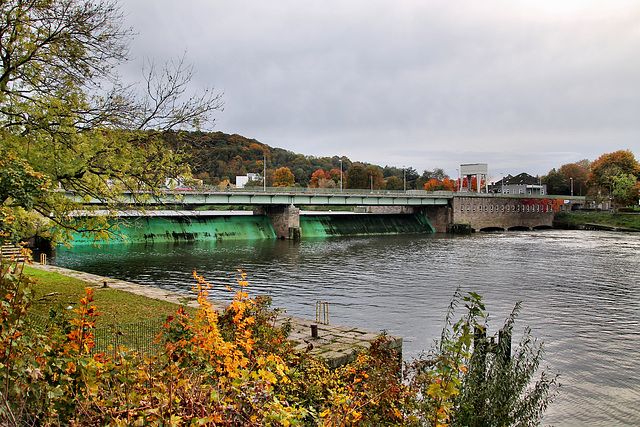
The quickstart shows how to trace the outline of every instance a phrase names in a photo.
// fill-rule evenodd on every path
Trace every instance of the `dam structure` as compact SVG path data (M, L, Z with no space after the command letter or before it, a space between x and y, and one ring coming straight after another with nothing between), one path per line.
M560 203L551 196L517 195L501 195L469 192L385 191L348 190L297 188L270 188L254 190L224 189L220 190L196 189L168 191L159 197L148 197L143 193L122 193L122 204L134 204L144 207L141 211L122 212L112 220L117 224L117 234L122 240L134 242L158 242L206 240L272 239L292 239L340 236L400 234L448 232L454 224L465 223L473 231L514 230L551 228L554 215L558 209L570 209L573 203L582 203L584 198L576 197L565 199ZM212 206L249 207L253 210L231 211L197 210ZM312 208L322 207L325 211L303 211L300 206ZM101 205L99 200L82 200L87 205ZM89 243L82 236L78 235L74 243ZM77 195L67 191L66 197L79 200ZM349 207L351 211L332 211Z

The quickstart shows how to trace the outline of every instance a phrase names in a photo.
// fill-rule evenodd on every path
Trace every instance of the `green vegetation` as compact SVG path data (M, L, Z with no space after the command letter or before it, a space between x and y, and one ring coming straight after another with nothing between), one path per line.
M516 311L501 330L497 349L493 337L487 338L486 310L479 295L472 293L464 297L455 293L441 338L436 346L406 367L404 382L398 357L387 346L383 335L351 363L332 370L322 360L305 352L296 352L287 338L288 326L273 326L279 312L270 308L268 298L251 299L246 292L247 282L241 273L233 303L222 313L215 312L206 298L210 284L194 273L200 308L192 313L179 308L167 317L154 350L144 357L121 348L104 350L96 347L96 326L108 299L117 304L125 301L108 290L85 287L73 309L51 314L49 327L31 328L29 317L45 290L69 288L65 295L74 294L83 283L31 270L27 271L40 277L38 284L19 265L2 263L0 267L0 293L5 296L0 307L0 424L8 426L185 425L322 426L352 426L537 425L558 387L556 376L537 372L541 359L541 345L532 340L527 330L512 354L510 337ZM464 314L456 322L454 308L464 302ZM137 304L150 304L142 298Z
M25 271L28 275L36 280L34 301L31 307L31 312L42 316L48 316L51 309L59 311L67 311L70 305L75 309L87 286L94 288L94 302L99 308L101 314L96 321L96 327L106 326L112 324L132 323L175 314L179 306L168 302L109 288L103 288L97 285L91 285L83 281L56 273L26 266Z
M565 212L560 212L555 215L554 220L554 227L558 228L579 229L584 228L584 224L597 224L630 231L640 231L640 214L618 213L587 213Z
M635 158L633 153L629 150L619 150L614 152L604 154L592 162L584 159L574 163L562 165L557 172L555 168L542 178L547 186L548 194L557 195L574 195L585 196L597 208L608 208L603 202L612 201L615 206L625 207L630 206L637 206L640 195L640 164Z

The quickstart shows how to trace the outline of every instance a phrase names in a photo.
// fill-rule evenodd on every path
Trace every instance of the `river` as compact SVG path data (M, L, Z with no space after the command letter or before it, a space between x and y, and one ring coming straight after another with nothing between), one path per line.
M188 293L193 282L191 274L195 269L214 286L212 298L227 301L232 297L223 285L234 285L239 269L247 273L250 293L272 295L275 307L285 308L289 314L314 319L316 301L328 301L330 322L375 331L385 331L404 338L404 359L410 359L429 348L441 330L448 305L457 287L464 292L473 291L483 296L489 313L489 335L496 332L517 301L523 302L514 330L515 335L529 325L534 336L544 342L545 356L543 367L560 374L561 392L547 412L543 423L562 426L640 425L640 234L605 232L548 230L544 231L476 234L469 236L427 235L335 238L320 240L288 241L202 242L181 244L77 246L70 249L60 247L52 261L56 265Z

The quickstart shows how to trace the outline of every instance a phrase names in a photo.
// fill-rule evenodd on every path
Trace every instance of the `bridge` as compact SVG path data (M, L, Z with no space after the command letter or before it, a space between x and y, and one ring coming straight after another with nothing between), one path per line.
M570 209L572 204L584 204L584 197L524 195L508 195L466 192L431 192L416 190L403 191L299 188L295 187L281 188L261 188L239 189L219 188L179 189L167 191L160 195L125 192L119 197L122 203L150 207L161 205L166 206L178 206L191 209L203 206L253 206L253 215L267 215L278 238L293 238L300 226L300 206L355 206L368 213L391 213L420 214L426 216L435 232L447 232L453 224L462 223L469 224L474 231L551 228L554 214L559 210ZM86 200L71 192L66 192L66 196L87 205L102 205L101 200Z

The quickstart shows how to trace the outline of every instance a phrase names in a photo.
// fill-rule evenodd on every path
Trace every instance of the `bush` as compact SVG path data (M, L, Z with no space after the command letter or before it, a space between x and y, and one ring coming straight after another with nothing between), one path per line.
M24 275L21 265L2 263L0 275L1 296L0 329L0 424L8 426L86 426L175 425L270 426L321 425L328 426L435 425L533 425L538 422L556 389L556 377L542 374L535 384L531 383L541 359L541 348L527 332L513 355L502 337L497 345L486 338L485 309L480 296L472 293L462 299L457 292L447 317L447 322L437 346L407 366L403 381L401 362L383 334L350 364L331 370L324 361L307 353L296 352L287 338L290 325L275 326L279 310L271 310L269 298L249 299L244 273L238 279L240 287L229 307L222 313L215 312L207 300L209 284L194 272L200 308L194 316L181 309L167 319L156 339L162 348L158 355L149 358L121 347L108 354L96 351L93 332L98 309L93 304L93 290L87 287L73 316L52 312L45 326L30 325L27 313L33 297L33 281ZM458 322L452 323L453 309L460 300L465 302L466 313ZM502 329L510 335L517 308Z

